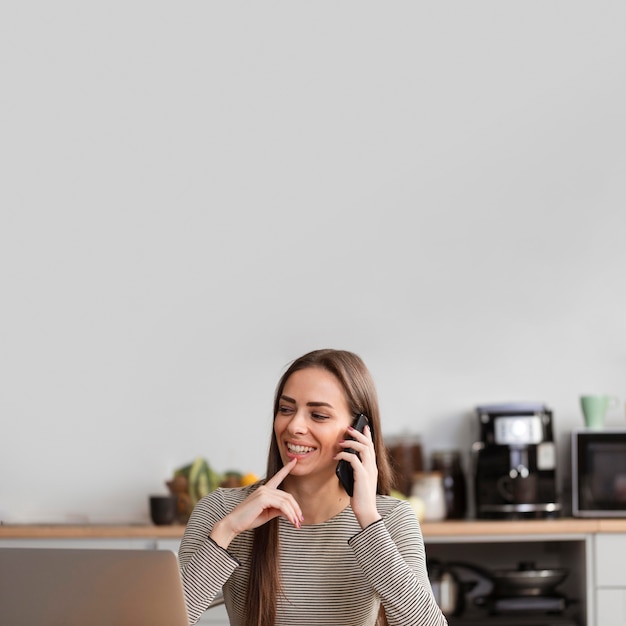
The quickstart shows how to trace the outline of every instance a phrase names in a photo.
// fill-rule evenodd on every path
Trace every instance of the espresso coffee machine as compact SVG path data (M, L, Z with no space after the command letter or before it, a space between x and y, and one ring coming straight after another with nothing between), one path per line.
M557 517L562 507L557 501L556 452L553 436L552 411L543 404L531 403L513 403L515 404L485 405L476 407L475 412L478 420L479 438L472 446L472 454L474 465L474 493L477 518L513 519Z

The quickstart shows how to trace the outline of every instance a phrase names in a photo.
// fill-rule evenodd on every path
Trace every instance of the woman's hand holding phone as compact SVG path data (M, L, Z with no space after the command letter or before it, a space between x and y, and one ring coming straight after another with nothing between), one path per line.
M255 489L251 494L213 527L210 536L217 544L226 549L232 540L243 531L253 529L264 524L273 518L281 515L299 529L303 520L302 512L295 498L290 494L278 488L285 478L296 465L298 459L293 459L264 484Z
M378 476L375 452L369 423L365 423L362 433L353 426L349 430L347 434L350 438L340 442L340 446L345 449L337 455L335 459L349 464L353 475L353 487L351 497L351 506L362 528L381 518L376 507L376 495ZM342 472L338 465L337 472L339 476ZM358 417L354 425L359 426ZM349 448L355 452L348 452Z
M352 459L348 456L348 460L344 459L340 459L336 469L336 473L342 486L351 498L353 494L354 484L354 475L351 463ZM370 423L364 414L358 414L355 419L350 430L363 433L365 428ZM359 452L351 447L346 447L345 451L357 456L357 458L360 458ZM348 433L347 440L354 440L354 438Z

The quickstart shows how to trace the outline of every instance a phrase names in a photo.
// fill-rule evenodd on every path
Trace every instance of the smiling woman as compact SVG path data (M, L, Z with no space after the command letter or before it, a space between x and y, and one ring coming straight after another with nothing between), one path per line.
M406 501L390 497L390 468L382 438L376 389L367 367L355 353L328 349L311 352L294 361L280 379L275 395L273 432L265 479L247 487L216 490L198 502L186 528L179 555L190 621L194 624L222 589L230 621L235 626L326 626L345 624L404 626L443 626L447 623L433 596L426 569L426 556L419 523L411 506ZM354 477L353 493L349 495L337 478L336 469L339 461L350 464ZM352 426L356 416L367 415L368 423L361 432Z
M328 479L328 470L332 465L335 455L342 450L338 445L353 420L343 389L334 375L319 368L308 368L293 373L287 380L279 401L279 406L274 422L274 431L283 465L295 457L299 462L283 483L287 486L293 476L306 474L310 476L320 472L322 480Z
M307 368L293 373L286 382L274 423L274 431L283 463L295 458L298 459L298 464L283 483L285 489L289 490L289 483L293 482L291 476L307 474L311 476L316 474L316 468L321 469L322 483L328 480L328 468L333 466L336 454L343 450L337 444L353 420L353 413L347 405L346 396L337 378L331 373L319 368ZM344 482L344 491L340 490L340 497L332 505L339 510L323 510L316 506L313 510L305 513L305 522L316 523L327 520L348 504L348 497L353 495L353 474L351 463L341 458L337 467L343 469L342 476L349 472L351 479L348 484ZM332 458L332 463L327 462L329 454Z

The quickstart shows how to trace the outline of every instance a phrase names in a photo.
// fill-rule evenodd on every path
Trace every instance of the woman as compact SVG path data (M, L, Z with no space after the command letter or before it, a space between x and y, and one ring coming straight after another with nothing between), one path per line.
M289 626L334 625L446 626L447 622L434 600L427 575L424 546L417 518L408 502L390 497L390 470L382 439L377 395L370 374L361 359L350 351L320 350L306 354L292 363L278 383L274 404L274 420L265 481L249 487L215 490L195 505L178 552L190 623L196 622L222 588L231 626ZM352 498L337 479L336 469L339 460L349 461L355 477ZM361 434L351 427L357 415L366 414L369 424Z

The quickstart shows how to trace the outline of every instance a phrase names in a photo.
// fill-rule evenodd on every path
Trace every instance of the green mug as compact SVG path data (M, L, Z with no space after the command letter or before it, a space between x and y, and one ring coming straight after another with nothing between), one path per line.
M605 418L607 411L611 408L616 408L618 405L618 398L606 395L584 395L580 397L581 406L586 427L592 429L600 429L604 427Z

